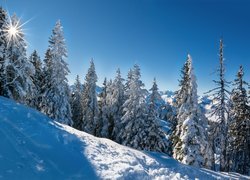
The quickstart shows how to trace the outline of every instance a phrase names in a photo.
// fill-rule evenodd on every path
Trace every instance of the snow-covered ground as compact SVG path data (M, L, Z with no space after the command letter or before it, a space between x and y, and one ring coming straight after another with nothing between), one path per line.
M203 169L199 169L184 165L163 154L157 153L141 152L118 144L107 139L99 138L94 137L86 133L78 131L68 126L57 123L51 120L39 112L2 97L0 97L0 164L0 179L9 179L13 180L18 179L140 179L212 179L245 179L250 178L233 173L229 174L225 173L218 173Z

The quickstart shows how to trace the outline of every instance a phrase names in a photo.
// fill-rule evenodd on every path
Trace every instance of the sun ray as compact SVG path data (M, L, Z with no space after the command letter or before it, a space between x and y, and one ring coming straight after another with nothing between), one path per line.
M28 42L24 39L25 33L24 34L25 28L24 30L23 26L30 22L33 18L30 19L22 23L21 20L21 18L19 18L15 15L11 17L7 11L8 17L8 22L4 30L2 30L6 33L7 41L7 45L9 46L11 44L17 44L21 43L21 41L25 42L27 44Z
M28 23L34 19L35 18L31 18L29 19L23 23L21 24L20 25L21 28Z

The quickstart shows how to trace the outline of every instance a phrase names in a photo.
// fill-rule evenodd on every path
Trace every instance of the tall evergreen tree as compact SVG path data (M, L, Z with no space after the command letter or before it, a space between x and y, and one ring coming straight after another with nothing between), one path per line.
M90 67L85 77L85 80L83 94L83 122L82 127L83 131L84 131L93 135L97 135L98 133L97 131L100 126L100 121L98 118L98 105L97 101L96 88L97 76L95 70L95 66L92 58L90 62Z
M98 117L100 121L100 125L97 130L97 136L99 136L103 137L108 138L108 132L107 127L108 129L107 112L106 113L107 109L107 81L106 76L103 83L102 91L99 95L98 105L99 109L99 113Z
M214 116L216 119L218 125L212 127L212 133L210 133L214 136L212 137L213 145L213 150L215 154L215 157L219 157L219 159L215 161L219 161L219 167L214 170L226 171L228 166L227 163L226 157L227 135L227 125L228 106L227 102L229 98L228 99L228 94L230 94L231 93L227 90L229 82L228 83L225 79L225 75L224 56L224 52L223 48L224 48L223 40L221 38L220 43L219 54L219 58L220 66L218 70L219 80L214 80L216 87L208 92L212 96L214 105L212 110L211 117Z
M20 21L16 15L11 16L11 20L7 26L10 28L15 27L19 28L15 34L9 33L7 37L8 41L6 52L6 58L3 65L4 69L3 72L5 76L5 81L3 89L4 91L4 95L8 97L16 100L20 102L29 103L25 101L29 99L33 96L34 85L32 81L32 77L34 73L34 68L32 64L27 60L26 53L26 44L24 39L24 35L20 26Z
M185 102L188 97L188 92L189 84L188 84L190 77L189 78L190 65L190 61L186 61L184 65L181 70L181 80L179 80L179 85L180 89L175 92L174 100L173 105L176 110L180 109L181 105ZM173 117L172 126L173 133L176 129L176 127L178 123L177 120L177 112L174 118ZM179 136L175 136L175 134L172 134L171 140L172 138L173 145L176 144L176 140L174 138Z
M211 168L211 158L210 160L211 152L209 146L208 140L208 136L205 129L204 124L206 120L205 116L201 112L198 102L197 89L196 78L193 73L192 60L189 54L183 69L182 73L184 73L181 82L183 82L179 92L180 102L177 114L177 118L178 122L176 129L174 133L174 146L173 157L181 162L185 164L192 165L198 167L202 167Z
M175 92L175 99L176 99L174 103L174 106L175 104L176 108L180 108L181 105L185 102L187 98L187 94L188 92L187 90L189 85L188 83L190 78L189 75L190 68L191 64L190 63L192 62L187 60L182 68L181 73L181 80L179 80L179 85L180 89L179 90Z
M66 48L65 41L62 28L60 21L57 22L52 32L52 36L50 37L49 44L49 50L46 54L45 66L45 72L46 76L46 81L44 87L46 87L43 97L45 99L42 111L46 114L51 118L57 121L65 124L72 125L71 113L71 109L69 99L70 94L69 93L69 89L66 76L67 76L69 72L68 65L65 61L67 54Z
M51 50L48 48L46 51L44 61L43 59L44 65L42 69L44 78L42 79L41 84L41 102L39 104L39 108L41 112L45 112L45 109L47 109L46 105L47 97L45 97L45 92L49 89L51 89L53 82L51 82L52 68L52 59Z
M147 109L144 91L143 90L144 85L140 79L141 75L140 73L140 69L138 65L134 65L134 67L132 71L132 76L131 80L128 85L128 90L126 91L126 95L128 98L125 102L123 106L124 110L124 114L122 118L122 122L123 124L119 134L119 138L120 138L123 145L129 146L138 149L144 149L145 145L143 140L147 135L145 129L145 124L144 124L147 117Z
M101 126L99 133L100 131L100 136L107 138L112 139L112 132L114 124L114 121L113 116L111 112L111 103L110 99L112 92L111 85L112 87L112 81L107 82L107 79L105 78L102 91L99 96L99 117L101 121L100 124L101 122L100 128Z
M111 135L111 139L117 141L115 142L121 143L119 139L118 135L122 126L121 120L123 115L123 105L125 101L124 86L123 81L125 80L121 77L121 73L119 68L116 72L116 76L112 84L111 91L108 95L109 104L111 104L111 107L110 107L113 120L113 127L112 125L110 129Z
M189 95L188 92L190 88L189 86L190 78L191 59L187 59L187 60L184 64L184 65L181 70L181 80L179 80L179 85L180 89L179 90L175 92L175 98L174 105L177 111L177 117L178 113L178 112L184 102L186 102ZM178 120L176 116L176 121L173 124L173 133L171 137L173 145L174 148L179 140L179 137L181 132L180 130L176 130L178 124ZM180 122L179 124L181 125Z
M103 84L103 89L99 96L99 113L100 118L102 121L102 125L101 136L104 137L120 142L118 139L118 133L120 132L121 124L121 120L123 113L123 108L122 108L124 101L124 89L123 80L121 77L120 71L118 68L117 73L117 74L113 83L111 80L107 83L106 77Z
M148 114L147 118L145 122L145 130L147 135L144 139L144 149L147 150L152 151L163 152L169 154L170 154L170 142L167 140L166 135L163 131L159 123L158 115L158 104L160 99L161 101L161 97L158 91L158 87L156 81L156 79L154 79L152 88L149 90L153 92L151 93L149 101Z
M231 94L231 109L230 114L231 120L229 126L229 135L228 133L229 141L229 146L227 149L229 150L228 155L229 155L230 171L237 172L243 174L250 175L250 110L248 104L247 92L244 86L248 84L243 80L244 73L243 68L241 65L237 75L237 77L234 82L234 87Z
M77 75L72 94L71 102L72 116L73 123L73 127L79 130L82 130L82 121L83 117L82 112L83 112L82 101L82 93L83 89L82 85L80 81L79 75Z
M156 80L154 77L153 85L151 89L149 90L153 92L149 95L148 100L149 98L149 103L153 103L154 105L155 110L157 118L158 117L159 117L161 112L161 108L163 107L161 107L164 101L161 96L159 92L158 91L158 86L156 82Z
M35 72L33 76L32 75L33 85L34 83L33 97L30 98L28 103L31 107L35 107L36 109L40 110L40 103L42 99L42 85L44 77L43 74L42 63L40 57L39 58L38 54L36 50L30 55L29 60L33 65L35 69Z
M130 84L132 80L133 76L132 78L133 74L132 76L133 72L133 70L131 69L129 69L127 76L127 77L124 87L125 94L123 95L125 95L125 99L126 99L128 98L127 93L128 95L127 91L128 92L130 88Z
M5 33L7 22L7 14L5 10L1 7L0 8L0 95L3 96L4 94L4 86L6 82L5 68L4 64L5 66L6 52L7 46L6 31Z

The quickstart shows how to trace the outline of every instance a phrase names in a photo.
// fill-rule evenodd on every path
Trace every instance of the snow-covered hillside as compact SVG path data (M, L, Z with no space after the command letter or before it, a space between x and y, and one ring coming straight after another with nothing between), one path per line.
M130 148L119 145L109 140L95 137L83 132L78 131L68 126L57 123L51 120L44 115L32 109L26 107L8 99L0 97L0 135L1 139L0 154L0 179L98 179L192 179L235 179L239 178L246 179L248 178L235 174L218 173L208 170L195 168L181 164L166 155L158 153L141 152Z

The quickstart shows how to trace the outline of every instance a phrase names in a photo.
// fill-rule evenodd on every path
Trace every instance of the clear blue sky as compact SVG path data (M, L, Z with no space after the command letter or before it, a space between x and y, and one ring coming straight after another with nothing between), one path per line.
M68 61L71 72L69 79L70 85L74 81L76 74L79 74L83 80L89 66L89 60L92 56L95 61L100 86L105 76L111 79L119 66L125 78L129 68L135 63L140 64L142 71L142 78L148 89L152 85L153 76L157 78L159 86L161 90L176 90L178 86L178 81L180 74L180 70L186 58L188 51L193 58L194 66L198 81L199 91L201 93L213 87L212 79L216 76L213 73L218 65L218 45L220 37L224 36L227 74L228 81L233 79L241 63L247 72L245 77L248 82L250 78L250 1L246 0L138 0L45 0L38 1L31 0L1 0L1 4L11 13L16 12L18 16L21 16L23 21L33 18L25 27L27 35L26 38L29 43L28 50L28 54L36 48L42 58L48 46L48 39L54 26L56 21L60 19L64 27L64 31L68 50Z

